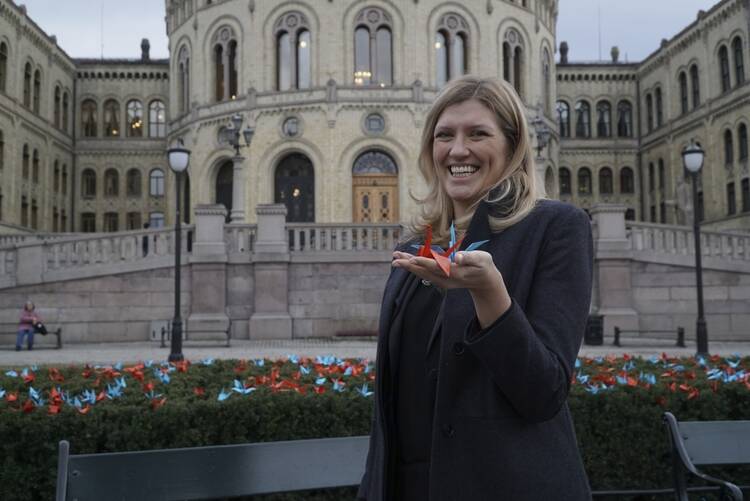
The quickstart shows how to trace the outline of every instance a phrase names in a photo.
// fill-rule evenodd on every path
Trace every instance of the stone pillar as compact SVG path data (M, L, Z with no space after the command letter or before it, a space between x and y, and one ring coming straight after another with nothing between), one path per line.
M615 325L625 330L638 330L638 315L633 306L633 293L631 283L631 255L630 242L626 233L625 218L626 206L618 204L595 204L590 211L596 226L595 242L594 287L592 303L592 313L604 315L604 332L605 338L613 335Z
M282 204L259 204L256 209L257 219L257 229L253 255L254 269L254 312L250 318L249 335L250 339L292 339L292 320L289 313L288 284L290 255L286 227L286 207Z
M243 166L246 157L238 156L233 157L233 183L232 206L230 217L231 223L245 223L245 170Z
M191 257L192 289L190 314L188 318L186 340L225 340L230 321L226 311L226 280L227 252L224 240L224 223L227 212L222 204L215 205L197 205L195 209L195 238Z

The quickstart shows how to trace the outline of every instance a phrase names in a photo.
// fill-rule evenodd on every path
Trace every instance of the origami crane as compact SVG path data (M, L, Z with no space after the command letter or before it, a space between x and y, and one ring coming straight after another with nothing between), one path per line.
M453 222L450 228L450 236L449 248L445 250L438 246L432 246L432 228L428 224L425 231L425 242L422 246L414 245L413 247L418 249L416 255L422 257L434 259L446 275L450 277L450 264L455 261L455 253L462 243L463 239L456 241L456 232ZM484 241L474 242L467 247L466 251L474 251L489 240L482 240Z

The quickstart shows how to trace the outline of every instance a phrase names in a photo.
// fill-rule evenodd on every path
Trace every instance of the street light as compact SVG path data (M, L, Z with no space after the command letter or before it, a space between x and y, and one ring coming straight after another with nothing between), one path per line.
M231 117L230 123L223 129L223 139L231 146L235 149L235 154L232 160L233 164L233 180L232 207L229 220L233 223L240 223L244 222L245 213L244 206L244 188L245 182L244 173L242 166L244 159L240 154L240 148L246 146L250 146L255 130L249 125L242 129L243 117L241 114L237 113ZM241 135L244 140L245 144L243 145L241 141Z
M708 336L706 324L704 316L703 301L702 268L701 257L700 230L698 208L698 200L697 189L698 175L704 163L705 151L693 139L685 148L682 153L684 167L690 172L692 182L693 204L693 216L695 247L696 274L698 306L698 316L696 324L697 350L698 355L708 356Z
M175 310L172 324L171 347L170 354L168 358L169 362L178 362L183 360L182 347L182 323L180 309L181 277L181 225L180 194L181 188L180 183L183 172L187 169L191 152L180 144L179 146L171 148L167 151L168 161L170 169L176 174L176 203L175 226Z
M235 148L235 156L240 157L240 148L243 146L250 146L255 130L254 128L248 125L242 131L241 129L243 118L241 114L237 113L232 116L229 124L224 131L224 138L228 144ZM241 134L243 137L246 145L242 145L240 139Z
M534 129L537 140L537 159L542 159L542 150L548 145L551 132L549 128L542 118L540 112L538 111L536 116L530 123Z

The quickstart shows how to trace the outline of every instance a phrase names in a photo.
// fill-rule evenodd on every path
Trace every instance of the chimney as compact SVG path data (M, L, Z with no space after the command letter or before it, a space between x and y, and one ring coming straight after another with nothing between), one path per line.
M619 59L619 49L616 45L611 48L611 58L613 63L617 64Z
M148 39L144 38L141 43L141 51L142 49L141 60L144 61L149 61L150 59L149 50L150 52L150 43Z
M560 45L560 63L563 64L568 64L568 52L569 48L567 43L566 41L562 41Z

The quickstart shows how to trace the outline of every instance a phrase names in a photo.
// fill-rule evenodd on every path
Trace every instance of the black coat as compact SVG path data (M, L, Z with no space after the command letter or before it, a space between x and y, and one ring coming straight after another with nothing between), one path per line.
M512 299L512 307L486 330L479 329L471 296L465 288L448 290L439 318L443 328L434 330L428 349L439 349L439 365L434 413L429 487L430 501L535 500L585 500L591 497L566 400L590 305L592 282L593 251L590 221L584 211L558 201L542 200L524 220L499 233L490 233L487 202L477 208L464 242L491 240L480 248L490 253L505 282ZM386 470L393 434L382 410L392 404L392 396L383 391L391 360L396 360L399 318L393 317L408 271L393 268L387 282L380 315L375 409L367 465L357 498L373 501L386 501Z

